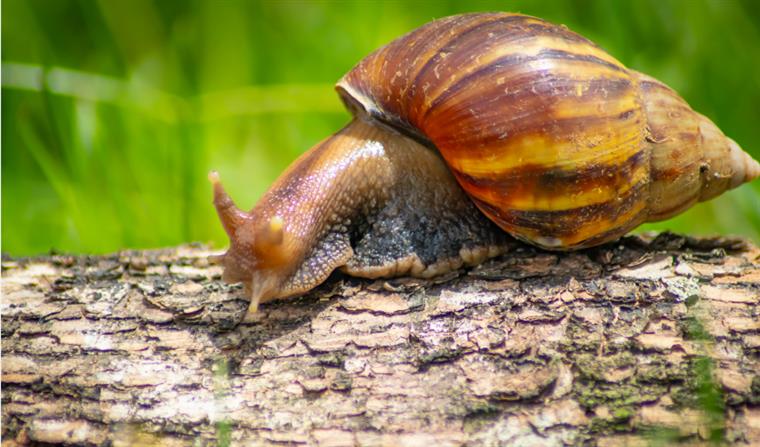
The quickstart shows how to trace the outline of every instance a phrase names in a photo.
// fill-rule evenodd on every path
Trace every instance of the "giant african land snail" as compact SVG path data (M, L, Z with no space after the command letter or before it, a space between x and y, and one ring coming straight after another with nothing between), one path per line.
M530 16L500 13L457 15L428 23L367 56L337 83L337 91L355 118L345 128L315 146L294 162L248 214L236 208L212 172L217 210L232 243L223 259L225 281L245 283L251 298L250 312L254 312L260 302L301 294L321 283L336 268L357 277L433 276L501 254L509 235L543 248L567 251L610 242L642 223L664 219L760 175L760 165L703 116L693 111L675 92L657 80L627 68L590 41L564 28Z

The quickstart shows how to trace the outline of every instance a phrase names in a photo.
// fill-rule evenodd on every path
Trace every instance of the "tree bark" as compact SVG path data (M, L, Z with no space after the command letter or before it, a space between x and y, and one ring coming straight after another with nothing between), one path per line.
M262 445L274 444L447 446L452 445L646 445L679 441L697 445L723 442L760 446L760 248L735 240L690 238L664 233L655 238L631 237L599 248L561 255L517 244L509 255L433 281L406 279L373 282L335 275L322 287L302 298L263 305L257 320L237 325L247 306L240 287L222 284L220 266L209 265L207 247L186 246L160 251L128 251L109 256L57 256L2 260L2 446L48 443L87 445Z

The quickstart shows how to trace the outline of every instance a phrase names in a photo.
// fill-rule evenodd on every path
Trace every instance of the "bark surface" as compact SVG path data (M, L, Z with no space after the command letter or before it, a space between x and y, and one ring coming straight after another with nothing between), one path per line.
M248 304L239 287L222 284L220 267L208 264L209 250L199 245L159 251L131 251L109 256L57 256L2 260L2 446L32 443L63 443L91 445L438 445L647 445L677 441L698 445L725 442L760 446L760 249L741 241L690 238L664 233L653 240L631 236L614 244L570 254L549 253L518 244L509 255L434 281L415 280L367 281L335 275L324 285L304 298L262 305L258 320L237 325Z

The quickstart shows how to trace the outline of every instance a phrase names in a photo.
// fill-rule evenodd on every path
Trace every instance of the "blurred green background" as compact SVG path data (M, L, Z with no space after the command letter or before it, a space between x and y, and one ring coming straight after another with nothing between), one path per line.
M331 85L363 56L396 37L432 19L465 11L497 10L522 12L565 24L601 45L626 65L659 78L678 90L695 109L707 115L754 156L760 159L760 3L753 1L569 1L407 2L268 2L213 0L6 0L2 1L2 250L14 256L51 251L98 253L128 248L157 247L199 240L222 247L227 243L212 206L207 171L218 169L226 186L242 208L250 208L273 180L299 154L349 120ZM700 234L739 234L760 241L760 182L754 182L665 223L645 227Z

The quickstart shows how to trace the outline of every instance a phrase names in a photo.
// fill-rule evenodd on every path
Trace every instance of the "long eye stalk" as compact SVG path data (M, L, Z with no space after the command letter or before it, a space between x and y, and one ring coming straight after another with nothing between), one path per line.
M228 235L232 238L234 236L236 229L240 227L249 218L247 214L238 208L222 186L219 175L217 171L211 171L208 176L209 180L212 184L214 188L214 204L223 226Z

